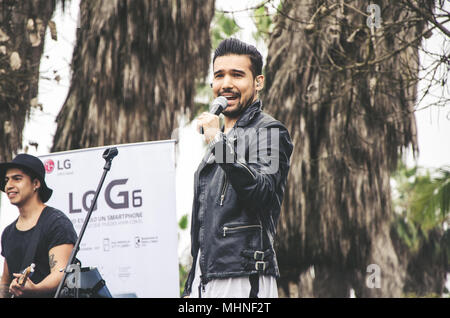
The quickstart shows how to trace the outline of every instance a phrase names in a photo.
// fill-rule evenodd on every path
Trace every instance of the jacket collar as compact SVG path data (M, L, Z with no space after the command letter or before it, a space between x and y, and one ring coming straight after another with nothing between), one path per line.
M258 99L246 108L240 117L235 124L235 127L244 127L248 125L250 121L254 118L254 116L262 111L262 102ZM210 149L209 151L207 151L202 160L202 161L199 166L198 171L201 171L206 164L211 161L211 156L212 154ZM224 132L224 126L222 126L221 131Z
M249 106L247 108L236 122L235 127L243 127L247 126L250 121L254 118L254 116L262 111L262 102L258 99Z

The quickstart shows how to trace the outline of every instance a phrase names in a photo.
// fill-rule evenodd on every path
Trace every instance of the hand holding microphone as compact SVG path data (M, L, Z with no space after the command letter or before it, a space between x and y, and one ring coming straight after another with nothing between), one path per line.
M214 137L218 130L220 132L220 124L218 115L224 111L228 105L228 102L226 98L222 96L220 96L215 99L211 105L209 112L204 112L197 118L198 122L197 124L197 128L200 133L205 135L205 139L208 144Z

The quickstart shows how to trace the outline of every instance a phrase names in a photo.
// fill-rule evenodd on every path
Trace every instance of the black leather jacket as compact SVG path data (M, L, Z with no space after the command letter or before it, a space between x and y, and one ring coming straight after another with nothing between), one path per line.
M211 279L245 276L255 273L279 277L279 271L273 246L273 242L283 197L289 166L289 162L293 147L288 131L281 123L262 111L262 103L258 100L247 108L227 135L222 135L214 146L210 146L194 176L194 195L191 224L191 253L194 261L185 286L184 295L190 295L199 248L201 250L200 263L202 284L207 284ZM259 151L257 160L255 150Z

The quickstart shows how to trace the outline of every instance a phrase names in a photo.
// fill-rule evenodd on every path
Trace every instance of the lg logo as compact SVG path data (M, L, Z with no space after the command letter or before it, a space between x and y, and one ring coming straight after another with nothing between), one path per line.
M45 161L44 164L45 169L46 173L51 173L54 169L55 165L53 160L49 159Z
M51 159L49 159L44 162L44 166L47 174L49 174L53 172L55 168L60 171L61 170L67 170L71 169L71 163L70 159L62 160L57 160L56 163Z
M105 190L104 196L107 206L113 209L127 209L131 207L131 206L135 208L143 206L142 189L126 190L121 191L116 188L124 189L121 187L127 184L128 179L118 179L110 181ZM86 192L82 194L81 199L81 205L84 210L88 212L92 204L94 196L96 192L92 190ZM75 208L74 197L74 193L70 192L69 195L69 213L78 213L82 212L82 208ZM93 206L93 211L97 210L97 205ZM90 196L92 200L89 199Z

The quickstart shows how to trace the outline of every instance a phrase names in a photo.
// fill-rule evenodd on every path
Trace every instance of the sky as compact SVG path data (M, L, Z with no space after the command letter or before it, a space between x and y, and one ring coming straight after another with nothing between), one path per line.
M32 109L30 117L25 126L23 140L24 147L31 142L38 142L38 148L29 145L28 153L35 155L44 155L49 153L51 148L53 135L56 129L55 119L65 100L70 84L70 63L75 42L75 35L78 18L79 0L66 1L66 11L63 15L59 7L54 18L58 32L58 41L53 41L47 31L44 54L40 66L41 78L39 85L39 102L43 107L43 111L37 109ZM418 139L420 154L418 158L413 159L411 153L407 153L406 159L409 166L416 164L429 168L435 168L450 164L450 104L443 108L431 107L416 111L416 117L418 128ZM192 203L193 189L193 174L202 156L203 147L201 138L195 131L195 121L188 125L182 124L179 130L179 146L177 156L177 215L179 219L186 214L190 215ZM238 11L233 15L241 29L236 37L256 46L262 53L264 60L267 56L267 49L263 43L254 41L252 34L256 29L251 18L251 10L243 10L261 2L260 0L235 1L223 0L216 0L217 9ZM17 217L17 209L10 204L2 192L0 214L0 232ZM445 49L448 55L450 47L442 48L443 39L435 32L431 38L424 44L428 50L440 53ZM180 231L179 257L186 260L189 256L189 231ZM431 96L425 99L422 104L417 106L418 110L424 105L428 105L433 101ZM422 54L421 59L424 63L428 63L428 57ZM446 95L450 96L448 85ZM59 81L54 80L58 74Z

